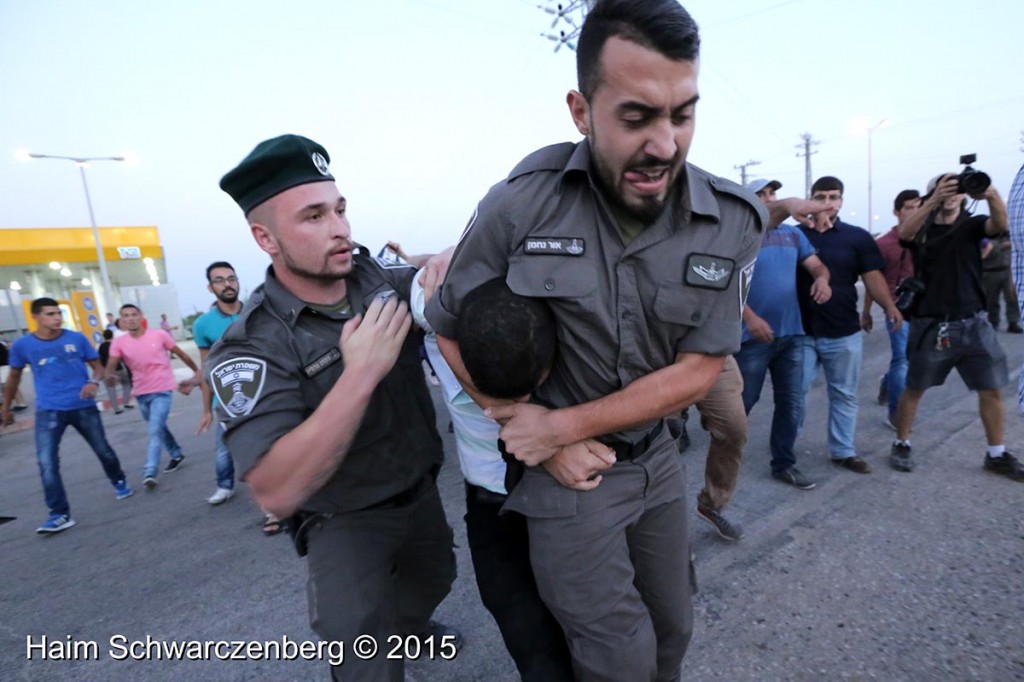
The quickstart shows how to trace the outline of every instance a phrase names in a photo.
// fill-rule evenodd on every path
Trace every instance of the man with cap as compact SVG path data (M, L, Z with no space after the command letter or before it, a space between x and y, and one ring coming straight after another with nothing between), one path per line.
M407 264L378 261L352 240L346 206L330 172L328 152L319 144L299 135L285 135L262 142L219 183L243 210L256 243L272 258L265 281L253 294L246 309L211 350L204 371L216 395L227 443L238 469L261 508L289 521L297 549L308 561L308 604L312 628L326 641L344 642L344 663L331 669L336 680L393 682L404 678L404 661L385 656L395 637L430 637L421 642L441 656L454 657L458 632L428 620L434 609L448 593L455 576L452 532L446 521L435 480L444 456L432 402L423 376L407 303L417 285L417 271ZM362 634L375 639L377 655L356 654L353 645ZM422 280L429 294L444 260L437 258Z
M766 231L761 243L757 263L743 315L742 345L735 357L743 380L743 405L747 415L759 400L766 373L771 372L774 408L769 444L771 473L774 478L802 490L812 489L816 484L797 469L794 445L804 404L803 383L803 342L804 333L797 292L797 272L802 266L813 278L810 295L814 301L823 303L831 297L830 274L801 230L791 225L783 224ZM775 192L783 186L776 180L755 179L746 186L767 206L776 201Z
M1016 457L1006 451L1002 389L1009 382L1007 358L988 319L982 276L980 244L983 239L1006 232L1008 227L1007 207L993 185L971 198L986 200L992 215L972 215L965 210L967 196L960 188L956 174L944 174L931 179L922 206L899 226L900 241L914 253L914 271L924 288L911 310L911 324L907 346L909 364L905 389L898 405L897 437L890 449L890 465L898 471L911 472L915 466L909 437L920 401L928 388L942 384L955 367L968 389L977 391L980 416L988 445L982 468L1017 481L1024 481L1024 468Z

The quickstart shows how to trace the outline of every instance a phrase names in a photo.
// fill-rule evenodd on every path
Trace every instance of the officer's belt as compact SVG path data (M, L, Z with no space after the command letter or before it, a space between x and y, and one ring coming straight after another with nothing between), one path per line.
M606 445L614 450L618 461L630 461L641 457L649 448L661 433L664 427L664 420L662 419L640 440L634 443L612 440L607 437L598 437L596 440Z
M434 485L435 479L430 473L427 473L416 483L410 488L384 500L361 509L359 511L400 508L408 505L417 499L427 490Z

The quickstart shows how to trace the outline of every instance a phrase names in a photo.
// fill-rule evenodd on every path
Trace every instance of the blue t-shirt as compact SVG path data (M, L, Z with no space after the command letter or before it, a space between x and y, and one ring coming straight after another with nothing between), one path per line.
M11 348L10 363L12 368L22 368L31 364L36 396L36 408L44 410L76 410L95 406L95 399L81 399L80 392L89 379L89 375L85 362L98 359L98 353L82 333L65 329L55 340L44 340L31 333L15 341Z
M862 228L837 221L832 228L822 232L804 226L800 228L830 272L831 299L823 304L816 304L810 297L811 276L802 270L799 274L797 283L805 331L811 336L827 338L840 338L860 332L860 320L858 310L858 295L855 285L860 275L873 270L882 271L885 267L885 261L873 237Z
M218 306L214 305L211 309L196 319L193 325L193 337L198 348L210 349L216 341L220 339L231 323L240 317L238 312L232 315L223 315Z
M796 226L784 224L765 232L763 237L746 304L770 325L776 337L799 335L804 333L796 287L799 265L816 252L806 237ZM744 323L741 341L746 342L752 338L748 329Z

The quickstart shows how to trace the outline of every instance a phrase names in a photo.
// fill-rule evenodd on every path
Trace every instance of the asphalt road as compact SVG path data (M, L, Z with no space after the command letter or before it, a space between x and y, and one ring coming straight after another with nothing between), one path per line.
M888 362L888 337L878 330L866 338L857 442L875 471L867 477L833 467L826 459L825 394L820 379L809 395L807 428L798 441L800 468L819 483L814 491L798 491L769 478L767 444L772 402L768 388L752 415L744 468L728 516L743 526L746 536L736 545L727 545L691 515L691 529L701 591L696 600L696 631L683 669L686 680L1024 680L1024 522L1020 511L1024 486L981 470L984 438L974 399L956 378L926 394L912 439L920 467L912 474L894 473L885 462L892 433L883 425L885 409L874 403L877 379ZM176 398L169 424L189 458L180 471L161 476L159 489L148 493L140 489L146 430L137 411L103 415L107 433L138 493L117 502L94 457L77 434L66 434L62 447L63 477L78 526L51 538L34 534L46 515L36 466L31 429L0 434L0 514L19 517L0 528L0 681L153 681L328 680L326 663L313 660L122 660L122 644L187 640L316 641L307 624L303 566L285 535L268 538L260 533L261 515L245 492L217 509L204 502L214 489L212 434L192 435L200 410L198 395ZM518 679L493 622L479 602L465 538L461 479L440 402L439 423L449 457L439 483L455 534L460 577L436 616L463 629L467 642L455 659L411 662L408 681L503 681ZM688 497L693 500L701 485L707 436L691 421L692 447L684 456L688 471ZM76 643L78 660L27 659L27 638L38 645L46 635L51 643ZM1018 449L1024 429L1012 390L1006 392L1008 445ZM1024 355L1023 338L1000 333L1013 367L1013 387Z

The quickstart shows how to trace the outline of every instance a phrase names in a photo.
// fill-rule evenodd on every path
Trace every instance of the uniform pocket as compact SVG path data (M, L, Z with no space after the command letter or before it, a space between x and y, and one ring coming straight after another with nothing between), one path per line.
M506 281L510 289L518 295L537 298L585 298L596 291L598 280L592 262L576 257L537 255L516 255L509 258L509 267Z
M699 327L704 324L711 309L711 303L718 292L698 288L675 282L667 282L659 285L656 293L653 310L657 319L663 323L681 325L691 327Z

